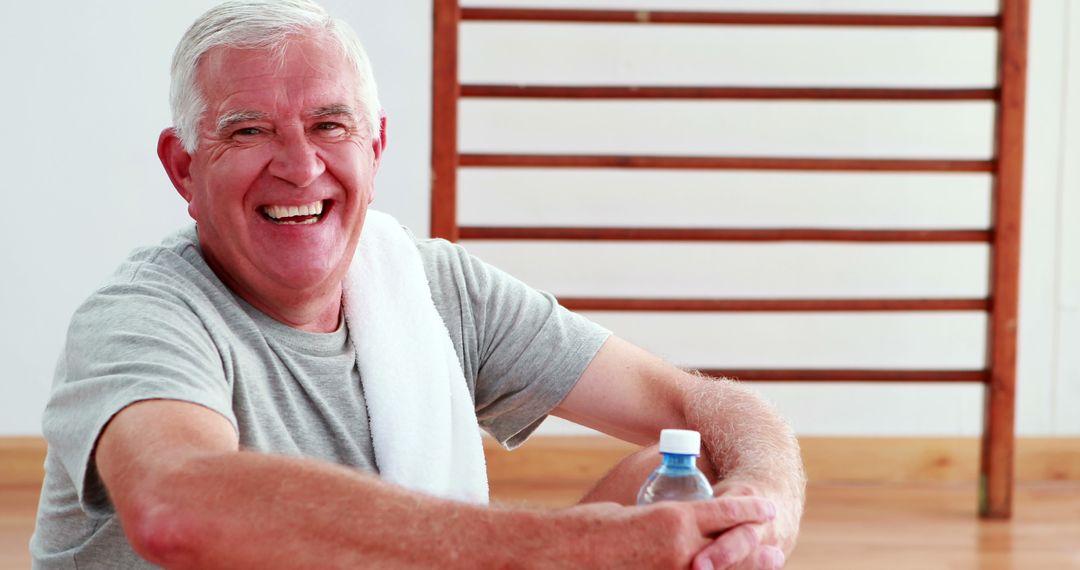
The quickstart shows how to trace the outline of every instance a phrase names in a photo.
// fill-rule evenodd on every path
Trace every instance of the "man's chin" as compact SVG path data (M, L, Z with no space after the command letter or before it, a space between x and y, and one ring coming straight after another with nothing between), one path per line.
M258 272L285 287L293 289L303 289L321 284L338 272L343 273L348 264L348 260L344 260L346 248L339 232L328 232L324 231L303 232L285 239L267 240L256 243L256 247L249 259Z

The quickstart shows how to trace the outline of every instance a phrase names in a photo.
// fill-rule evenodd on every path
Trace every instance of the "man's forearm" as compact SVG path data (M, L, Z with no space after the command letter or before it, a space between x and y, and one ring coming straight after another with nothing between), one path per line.
M801 513L805 490L805 477L797 440L789 426L770 405L751 390L731 381L695 376L688 381L681 425L674 421L666 427L683 427L696 430L702 434L703 454L697 463L709 480L723 488L725 483L733 485L744 484L782 500L789 507L790 522L797 523ZM657 446L653 444L627 456L616 466L583 498L582 502L612 501L627 505L634 504L638 488L661 461Z
M508 556L528 556L529 542L509 540L509 534L526 526L533 528L544 513L523 511L500 511L422 495L343 467L312 460L241 452L194 457L162 476L162 480L141 482L146 489L136 521L124 521L129 537L142 556L168 568L298 568L417 567L466 568L503 566Z
M786 506L778 514L775 526L784 535L777 538L787 552L793 548L805 498L805 476L797 439L791 429L772 406L748 388L728 380L704 378L691 395L686 410L688 426L702 433L703 453L709 464L703 466L711 479L723 485L746 486L777 499L778 503Z
M490 508L421 495L344 468L312 460L247 453L233 453L196 457L157 481L146 481L147 489L158 489L139 515L122 521L137 551L154 563L172 569L258 568L262 570L305 568L458 568L589 569L601 567L667 568L684 567L718 533L741 524L767 521L772 515L762 501L736 498L723 509L669 504L634 510L608 503L545 511Z

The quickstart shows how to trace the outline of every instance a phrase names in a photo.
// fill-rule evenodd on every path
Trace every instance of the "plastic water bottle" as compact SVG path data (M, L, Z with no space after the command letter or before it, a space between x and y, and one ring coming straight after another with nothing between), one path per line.
M700 453L700 435L697 431L674 429L665 429L661 431L659 449L663 457L663 463L649 476L640 490L637 499L637 505L646 505L661 501L693 501L711 499L713 495L710 483L696 465L696 459Z

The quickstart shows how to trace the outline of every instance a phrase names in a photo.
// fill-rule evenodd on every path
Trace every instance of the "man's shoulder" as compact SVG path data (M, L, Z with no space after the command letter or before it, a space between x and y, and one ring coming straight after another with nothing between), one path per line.
M464 251L464 249L459 245L442 238L426 237L417 236L409 227L402 225L402 229L419 249L422 255L432 255L459 250Z
M407 226L401 226L417 248L424 269L430 284L438 282L458 276L478 261L461 245L442 238L420 237L416 235Z
M102 285L102 289L161 281L175 283L189 280L205 276L204 268L209 269L202 257L199 247L194 225L190 225L170 233L158 244L138 247L132 250Z
M220 294L224 287L215 277L200 253L195 228L191 225L169 234L157 245L139 247L132 250L108 278L84 300L75 314L102 307L125 307L125 312L137 310L142 306L152 304L164 304L174 306L189 306Z

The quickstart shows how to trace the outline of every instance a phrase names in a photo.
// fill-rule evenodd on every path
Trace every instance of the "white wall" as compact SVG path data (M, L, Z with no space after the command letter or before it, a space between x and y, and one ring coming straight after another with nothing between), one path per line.
M9 211L0 227L0 323L0 355L5 365L0 377L0 434L38 434L55 364L71 313L114 269L132 247L157 243L166 232L188 222L183 203L165 176L154 153L159 131L170 124L168 104L168 69L174 45L197 16L218 2L211 0L148 2L144 0L48 0L0 4L0 110L4 115L0 138L0 188ZM428 2L358 2L325 0L326 8L348 19L363 38L373 61L390 119L390 143L377 184L377 204L422 233L427 232L430 110L430 6Z
M186 222L183 207L153 156L157 132L168 124L167 67L172 48L188 24L214 1L127 2L49 2L0 9L0 68L8 88L0 92L0 108L8 113L0 139L4 197L23 206L0 225L0 264L7 276L0 292L0 351L6 364L0 400L0 434L36 434L69 314L133 246L156 242L166 230ZM522 77L585 82L632 80L674 84L707 78L732 84L983 85L993 82L993 33L922 31L915 40L888 32L637 28L627 35L554 26L514 26L509 35L476 23L463 30L463 77L471 81L509 81ZM860 225L868 227L984 227L989 219L988 178L980 175L890 177L824 174L795 177L772 174L579 172L571 179L552 173L471 171L462 173L462 222L748 225ZM469 101L462 105L462 149L616 152L938 156L984 158L990 154L989 106L983 103L910 105L883 104L701 103L546 104ZM982 246L668 245L593 244L575 248L549 244L474 243L472 250L540 287L564 294L599 292L685 296L845 296L985 295L986 250ZM1018 423L1021 434L1080 434L1080 350L1080 196L1080 172L1066 157L1080 150L1080 109L1067 96L1080 90L1080 73L1065 66L1080 59L1080 11L1063 0L1033 1L1022 282ZM982 354L981 315L661 316L594 314L598 321L680 364L730 366L980 367ZM325 2L328 9L351 20L369 47L390 119L390 146L379 176L377 203L423 234L428 230L430 87L430 2ZM981 393L976 386L772 385L762 387L803 434L976 434L979 428ZM804 9L987 13L995 9L988 0L858 2L824 0L797 4ZM636 4L688 9L792 6L791 2L686 1Z

